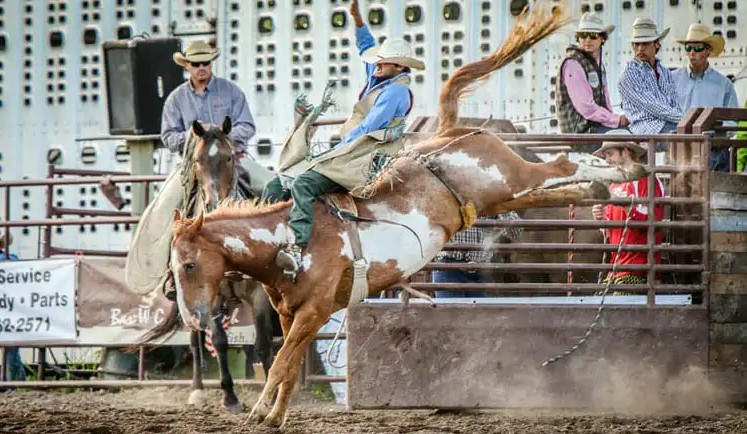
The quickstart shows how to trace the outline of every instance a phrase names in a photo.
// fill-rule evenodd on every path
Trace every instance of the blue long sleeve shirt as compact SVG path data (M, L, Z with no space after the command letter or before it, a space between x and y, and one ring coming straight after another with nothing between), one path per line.
M656 66L659 76L658 80L652 67L646 62L632 59L627 64L619 80L618 88L625 113L630 122L630 130L635 134L658 134L667 122L678 123L683 116L683 112L679 105L676 85L670 71L657 59Z
M740 107L733 83L725 76L709 66L702 75L696 76L691 73L689 66L685 66L675 70L672 74L677 87L680 106L686 112L692 108L697 107L715 107L738 108Z
M362 99L375 89L383 88L382 92L377 96L374 105L360 124L346 135L336 147L347 145L362 136L385 127L395 118L405 116L409 110L411 105L410 90L405 84L391 82L407 72L386 80L382 80L373 76L377 65L365 62L365 68L367 79L366 85L360 97ZM375 45L375 39L367 26L355 28L356 44L360 55Z
M219 126L227 115L231 118L232 126L230 136L234 141L237 152L245 152L248 142L255 133L255 124L243 91L231 81L213 76L210 80L203 94L198 94L189 80L185 82L172 91L165 101L162 114L161 133L161 139L165 146L173 152L181 153L193 121L197 120Z

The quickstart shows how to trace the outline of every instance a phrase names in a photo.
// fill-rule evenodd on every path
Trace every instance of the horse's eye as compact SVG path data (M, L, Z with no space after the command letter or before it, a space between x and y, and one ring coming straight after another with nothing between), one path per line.
M226 163L230 164L232 162L233 158L233 156L229 156L228 158L227 156Z
M196 264L194 263L185 263L183 266L186 272L188 272L188 273L194 270L196 266Z

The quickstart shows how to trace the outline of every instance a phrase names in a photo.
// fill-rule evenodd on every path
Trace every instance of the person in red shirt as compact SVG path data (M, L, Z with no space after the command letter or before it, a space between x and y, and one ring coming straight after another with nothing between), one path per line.
M645 156L647 151L645 147L633 142L604 142L602 147L593 154L605 159L608 164L625 166L635 162L639 162ZM649 217L649 208L647 204L635 204L632 208L628 205L621 206L596 204L592 208L592 214L596 220L625 221L647 221ZM613 197L625 197L648 198L649 177L644 177L632 182L609 185L610 191ZM612 275L608 274L607 280L612 279L613 284L638 284L647 282L647 273L643 271L617 271ZM622 251L618 258L617 252L611 252L610 263L619 265L644 264L648 263L647 252L630 252ZM627 245L646 245L648 240L647 228L637 228L629 227L622 242ZM608 243L618 246L623 235L624 227L606 229ZM654 182L655 189L654 197L664 197L664 187L659 179L655 177ZM656 205L653 218L657 221L661 221L664 216L664 205ZM661 229L656 229L655 234L655 241L657 245L663 243L663 235ZM631 134L625 130L613 130L607 134ZM654 259L657 264L661 262L661 254L657 252Z

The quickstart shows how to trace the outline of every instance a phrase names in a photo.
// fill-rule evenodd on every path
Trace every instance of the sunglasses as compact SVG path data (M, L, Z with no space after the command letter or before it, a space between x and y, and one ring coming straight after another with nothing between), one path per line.
M205 62L190 62L190 65L193 67L198 68L201 66L207 67L208 66L212 63L208 61Z
M685 45L683 49L687 52L695 51L693 52L699 53L707 49L708 47L704 45Z
M599 39L601 35L599 33L587 32L580 32L576 34L576 35L578 39L590 39L594 40Z

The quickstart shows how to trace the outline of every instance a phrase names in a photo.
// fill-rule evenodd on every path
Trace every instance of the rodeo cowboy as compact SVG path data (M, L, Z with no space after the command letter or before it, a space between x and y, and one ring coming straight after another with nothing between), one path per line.
M423 70L425 66L423 62L414 58L412 48L404 39L389 39L379 46L375 45L374 37L362 19L357 0L353 0L349 11L356 24L356 43L366 68L367 82L352 112L340 130L341 142L330 151L312 159L305 159L308 147L307 141L292 132L286 140L278 168L278 175L267 184L263 193L263 199L270 202L292 198L294 202L290 214L290 226L293 236L277 255L276 262L285 272L286 276L293 278L302 267L301 253L308 245L312 230L313 203L326 193L349 191L366 184L371 163L375 153L393 154L402 149L405 140L401 137L405 124L405 119L412 107L412 93L409 87L411 69Z

